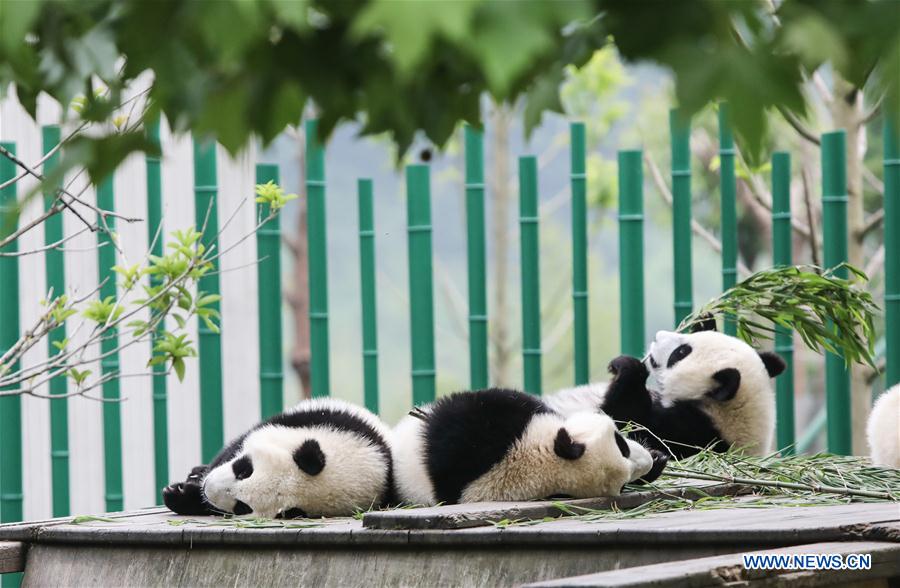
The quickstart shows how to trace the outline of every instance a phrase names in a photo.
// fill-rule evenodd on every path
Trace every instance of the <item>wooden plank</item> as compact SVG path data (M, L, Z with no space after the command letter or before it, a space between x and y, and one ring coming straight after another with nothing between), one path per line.
M900 543L876 542L828 542L801 545L785 548L752 552L756 554L837 554L844 556L850 554L870 554L872 558L871 570L745 570L740 553L627 568L530 584L525 585L532 588L589 587L634 588L656 588L679 587L702 588L726 584L745 585L749 582L770 583L789 580L802 575L804 587L835 582L835 574L840 574L840 583L864 580L876 580L900 575Z
M562 504L575 508L596 509L633 508L663 497L679 497L697 499L707 496L739 495L750 492L751 487L731 484L717 484L699 488L691 487L668 491L664 495L657 491L627 493L614 498L598 498L550 501L508 502L487 502L369 512L363 516L363 527L369 529L457 529L488 526L500 520L539 521L549 517L555 518L566 514L557 504Z
M5 542L0 542L0 574L19 572L24 571L26 550L26 546L20 542Z
M668 548L686 543L697 545L727 544L734 545L783 546L826 541L875 540L900 541L900 507L893 503L858 503L838 506L766 508L739 508L704 511L681 511L635 519L616 519L594 522L565 517L551 521L505 527L487 526L452 529L383 529L363 528L361 521L347 518L318 520L305 527L238 528L216 517L179 517L155 509L112 517L109 522L93 521L72 524L72 519L58 519L42 524L0 526L0 540L40 543L64 543L150 545L252 545L322 547L340 545L369 546L517 546L607 546L627 543L647 548L654 546ZM486 504L486 508L497 509L497 505Z

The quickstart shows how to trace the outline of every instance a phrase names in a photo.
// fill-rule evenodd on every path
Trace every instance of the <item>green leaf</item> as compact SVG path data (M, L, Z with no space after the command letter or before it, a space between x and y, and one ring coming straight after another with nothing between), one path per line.
M352 30L359 38L379 32L384 35L391 49L391 55L401 74L408 76L414 73L413 68L421 62L430 48L437 38L444 38L453 41L458 41L466 34L475 9L481 4L481 0L432 0L428 2L398 2L394 0L371 0L355 21Z
M183 359L180 357L175 357L172 362L172 366L179 380L179 381L183 381L185 373L185 365Z

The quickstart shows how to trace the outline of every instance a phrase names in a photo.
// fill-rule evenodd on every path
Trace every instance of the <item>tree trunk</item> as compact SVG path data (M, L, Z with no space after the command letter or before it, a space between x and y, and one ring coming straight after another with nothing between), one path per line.
M492 384L496 386L513 386L511 371L512 355L510 336L508 274L508 262L510 234L509 217L511 193L509 163L510 156L509 133L511 114L507 106L495 105L488 124L492 131L490 144L493 173L489 175L492 210L491 218L492 228L492 280L494 287L494 298L491 319L490 337L493 350L491 357L491 373Z
M302 384L301 398L310 398L310 367L311 359L309 313L308 249L307 248L307 200L299 197L296 238L288 243L294 258L294 269L293 286L288 298L292 311L294 322L294 346L291 352L291 364ZM306 171L305 166L305 135L301 132L297 132L298 148L298 162L300 191L305 190Z
M848 219L849 242L848 247L849 262L856 267L864 267L865 263L862 239L858 236L865 222L863 202L863 169L866 144L865 126L860 123L862 117L863 95L862 91L836 75L833 90L834 99L831 108L834 128L846 129L847 167ZM860 366L854 366L851 377L851 413L853 453L859 455L868 453L865 435L866 424L871 406L870 388L866 381L866 374Z

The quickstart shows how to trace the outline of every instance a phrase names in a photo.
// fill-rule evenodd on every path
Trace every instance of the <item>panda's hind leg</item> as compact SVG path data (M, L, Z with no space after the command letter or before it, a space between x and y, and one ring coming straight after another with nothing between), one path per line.
M210 508L203 495L202 490L203 478L208 470L208 466L203 465L192 468L185 481L173 483L163 489L162 494L165 506L177 514L184 515L201 516L215 514Z

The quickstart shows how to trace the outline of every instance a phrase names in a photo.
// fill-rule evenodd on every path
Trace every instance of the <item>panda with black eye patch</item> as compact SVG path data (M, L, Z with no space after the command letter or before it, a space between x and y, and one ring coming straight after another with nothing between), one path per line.
M185 515L230 514L241 515L252 514L267 518L289 518L351 515L357 510L380 506L389 502L392 490L392 464L389 429L372 413L343 401L329 398L304 401L289 410L265 420L231 442L208 465L195 467L185 481L172 484L163 490L164 502L171 511Z
M659 476L666 462L665 456L624 438L609 417L595 412L577 413L566 418L548 408L536 397L514 390L491 389L481 391L456 393L413 411L394 428L394 448L395 480L398 498L407 504L426 505L472 502L528 500L559 496L580 498L618 495L625 484L642 478L649 482Z
M629 434L648 446L665 452L679 459L695 454L700 448L711 446L718 452L736 446L755 456L771 452L775 421L775 403L773 379L784 371L786 365L779 356L770 352L759 352L741 340L715 331L715 321L705 321L694 333L658 332L644 361L628 356L619 356L608 365L613 379L608 385L592 384L562 391L546 399L548 405L564 414L590 408L604 412L621 424L631 421L645 427L650 432L638 430Z
M873 407L867 425L867 437L871 452L872 461L874 465L900 469L900 383L880 395Z

